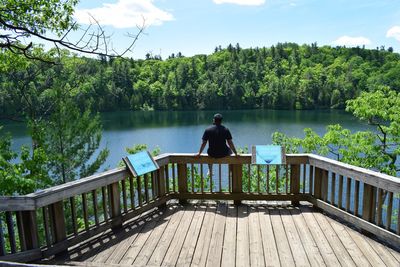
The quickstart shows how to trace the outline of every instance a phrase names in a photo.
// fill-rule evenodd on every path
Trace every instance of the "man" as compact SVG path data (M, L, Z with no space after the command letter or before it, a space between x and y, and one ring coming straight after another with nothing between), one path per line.
M204 133L202 139L203 141L197 156L200 156L206 145L209 141L209 147L207 151L208 155L214 158L220 158L231 155L232 151L237 157L237 152L233 143L231 134L229 130L221 124L223 118L221 114L218 113L214 115L213 125L207 128ZM227 145L228 142L229 148Z

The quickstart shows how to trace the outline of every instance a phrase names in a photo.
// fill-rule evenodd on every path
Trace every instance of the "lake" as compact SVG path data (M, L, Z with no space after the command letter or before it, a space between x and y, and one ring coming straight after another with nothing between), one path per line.
M216 111L120 111L118 112L101 113L104 129L101 147L107 146L110 150L110 155L102 168L114 168L117 164L126 154L125 147L131 147L135 144L147 144L150 150L156 147L160 148L162 153L196 153L199 148L204 129L212 123L213 114L218 112ZM310 127L320 134L324 134L326 125L339 123L344 127L354 131L372 129L345 111L331 110L290 111L286 110L236 110L232 111L217 111L223 114L224 118L223 124L230 129L236 147L247 147L258 144L270 144L272 132L280 131L292 136L303 137L303 128ZM17 151L22 144L30 144L30 139L26 132L26 126L22 123L3 121L5 131L11 132L13 139L13 149Z

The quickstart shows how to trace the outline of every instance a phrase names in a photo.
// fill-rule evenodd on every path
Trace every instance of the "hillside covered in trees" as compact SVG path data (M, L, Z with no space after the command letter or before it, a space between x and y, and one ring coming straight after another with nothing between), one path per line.
M20 90L12 89L25 87L35 91L40 101L46 101L46 96L42 94L55 83L62 84L70 89L83 106L90 100L93 109L97 111L126 110L138 110L247 109L259 108L270 109L299 109L344 108L346 100L352 99L363 91L374 91L382 85L400 92L400 55L384 48L371 50L358 47L351 48L310 45L299 45L292 43L279 43L272 47L242 49L238 44L234 46L230 45L224 49L217 47L212 55L198 55L191 57L184 57L179 53L163 60L158 56L147 55L146 60L138 60L117 58L109 60L77 57L65 52L63 65L55 65L32 63L26 68L9 69L1 73L0 104L2 114L19 116L25 100Z

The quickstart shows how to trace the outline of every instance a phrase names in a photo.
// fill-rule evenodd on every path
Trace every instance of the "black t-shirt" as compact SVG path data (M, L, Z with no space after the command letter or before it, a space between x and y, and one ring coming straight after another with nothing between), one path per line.
M208 155L212 157L218 158L227 156L231 154L232 153L230 149L226 144L226 140L231 140L232 138L231 134L228 128L227 128L222 125L212 125L206 129L203 135L202 139L209 142L209 147L207 151Z

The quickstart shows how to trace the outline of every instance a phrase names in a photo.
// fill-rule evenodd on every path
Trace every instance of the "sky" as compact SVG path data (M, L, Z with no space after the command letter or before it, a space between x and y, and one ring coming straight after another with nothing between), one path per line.
M111 44L116 51L122 51L129 46L132 39L127 35L137 34L137 25L147 24L144 33L140 35L132 51L126 55L135 58L144 58L146 54L159 55L166 58L173 53L181 52L185 56L192 56L198 54L211 54L219 44L224 48L231 44L239 43L242 48L257 47L269 47L279 42L294 42L300 44L310 44L315 42L320 46L324 45L337 46L364 46L373 49L380 46L393 47L395 52L400 52L400 0L82 0L77 6L74 15L79 24L83 27L89 23L90 17L95 18L104 28L107 34L111 36Z

